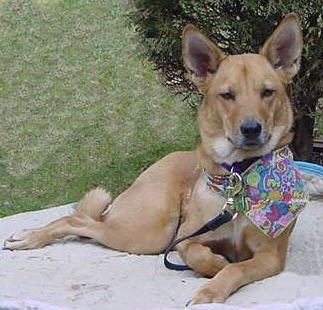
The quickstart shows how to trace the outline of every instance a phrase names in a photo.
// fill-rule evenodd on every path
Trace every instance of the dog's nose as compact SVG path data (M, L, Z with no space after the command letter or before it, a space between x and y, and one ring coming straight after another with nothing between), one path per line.
M262 126L257 120L251 119L247 119L241 124L240 129L242 135L246 138L251 140L259 137L260 134L262 130Z

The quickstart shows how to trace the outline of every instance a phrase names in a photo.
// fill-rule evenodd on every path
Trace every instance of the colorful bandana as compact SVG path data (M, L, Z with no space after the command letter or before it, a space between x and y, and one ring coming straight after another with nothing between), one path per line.
M301 211L305 208L308 196L299 171L296 169L291 152L287 146L263 156L242 173L243 183L243 189L241 193L235 197L235 203L236 209L245 214L251 222L265 234L270 237L277 237L292 223ZM216 186L220 194L226 197L226 192L227 182L223 181L220 185L212 184L212 175L205 173L207 185L213 190Z

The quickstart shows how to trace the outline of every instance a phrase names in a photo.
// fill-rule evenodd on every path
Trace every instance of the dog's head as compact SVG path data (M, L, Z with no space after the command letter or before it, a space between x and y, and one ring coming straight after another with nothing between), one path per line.
M259 54L224 55L218 47L201 33L198 29L191 25L186 26L183 32L183 57L185 65L192 81L205 97L199 111L198 121L204 150L216 163L225 162L232 163L250 157L260 156L267 153L281 145L289 143L292 136L290 132L293 121L293 115L291 105L285 89L299 69L302 46L302 36L297 16L293 14L288 14L265 43Z

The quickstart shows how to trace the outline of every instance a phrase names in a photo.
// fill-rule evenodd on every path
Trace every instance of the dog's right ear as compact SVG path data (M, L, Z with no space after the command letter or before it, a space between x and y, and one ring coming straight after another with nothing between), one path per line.
M202 94L205 93L209 79L215 74L219 65L221 61L225 56L218 47L200 32L195 26L191 25L187 25L183 30L182 53L185 66L190 76L190 78L197 87Z

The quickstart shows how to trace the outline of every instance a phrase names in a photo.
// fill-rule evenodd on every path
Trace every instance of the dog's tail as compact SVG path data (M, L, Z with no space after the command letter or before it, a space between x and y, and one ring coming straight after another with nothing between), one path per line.
M76 212L84 213L96 221L98 221L102 220L102 214L108 207L111 202L111 198L110 194L101 188L97 188L93 190L92 190L86 194L82 200L79 203L76 209Z

